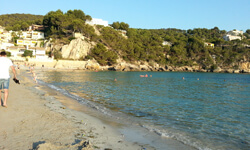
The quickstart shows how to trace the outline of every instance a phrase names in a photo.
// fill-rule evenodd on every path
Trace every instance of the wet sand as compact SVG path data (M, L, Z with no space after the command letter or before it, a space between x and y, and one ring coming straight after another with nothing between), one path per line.
M139 150L147 146L141 145L137 143L129 142L125 140L123 135L109 125L104 123L103 121L80 111L85 107L83 106L76 105L74 101L66 97L61 95L55 91L51 91L44 89L46 87L41 87L31 80L24 76L19 75L19 77L21 84L15 84L11 79L10 83L9 96L7 103L8 107L7 108L0 106L0 150L22 150L37 149L42 150L53 149L70 149L74 150L83 149L111 149L118 150L116 149L126 150L124 149ZM146 147L149 149L153 149L155 148ZM2 97L3 99L3 92Z
M45 85L39 84L32 80L32 74L27 67L22 67L22 69L17 71L21 84L15 84L11 79L9 93L9 97L7 102L8 108L0 106L0 150L29 150L33 149L44 150L93 150L153 150L157 149L172 150L192 150L195 149L175 140L162 137L153 132L149 132L142 128L129 126L108 119L99 112L88 107L80 104L76 101L64 95L58 91L51 89ZM39 69L36 68L35 72L44 71L50 71L51 69L47 68Z

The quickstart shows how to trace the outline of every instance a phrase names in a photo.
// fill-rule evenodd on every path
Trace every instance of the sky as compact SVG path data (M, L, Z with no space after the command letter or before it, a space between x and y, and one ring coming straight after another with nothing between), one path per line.
M0 0L0 15L5 14L22 13L26 14L45 15L51 11L62 10L65 14L68 10L81 9L86 15L90 15L93 18L103 19L110 24L114 22L124 22L128 24L130 28L152 29L173 28L185 30L197 28L205 28L209 29L217 27L221 30L229 31L235 29L245 31L250 28L250 0L44 0L40 1L30 0Z

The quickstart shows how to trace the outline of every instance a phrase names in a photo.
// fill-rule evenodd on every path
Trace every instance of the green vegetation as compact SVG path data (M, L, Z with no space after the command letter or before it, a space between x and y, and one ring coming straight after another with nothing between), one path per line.
M90 59L91 57L95 58L100 65L112 65L116 63L117 56L114 52L107 50L105 46L103 44L99 43L92 49L90 56L89 54Z
M205 69L215 69L219 66L226 66L231 67L232 64L239 62L243 60L249 60L250 50L245 45L250 45L249 38L241 40L228 41L224 41L223 36L227 31L220 30L216 27L211 29L195 29L186 31L177 29L158 29L154 30L142 29L135 29L129 28L127 32L127 39L120 34L114 29L105 27L101 29L101 38L103 43L111 50L116 52L121 57L125 60L130 62L137 61L148 61L146 62L154 61L160 64L177 66L181 66L188 65L188 66L197 65ZM205 46L205 42L209 42L214 43L214 47L209 46ZM170 45L162 45L163 41L167 41Z
M126 32L129 28L129 25L123 22L119 23L121 22L114 22L111 26L115 29L122 30L126 30Z
M56 60L61 59L62 59L62 55L60 51L59 50L55 50L53 54L55 59L58 59Z
M11 55L11 52L6 51L7 58L8 57L12 56Z
M58 11L51 11L44 16L43 23L44 26L48 28L45 29L45 35L48 37L57 38L59 39L68 38L68 41L70 41L73 32L79 32L81 33L88 38L93 39L95 39L97 35L96 36L95 31L93 27L84 23L87 20L92 20L91 16L87 15L81 10L70 10L66 12L68 13L64 13L60 10L56 10Z
M43 16L41 15L22 14L6 14L4 15L0 15L0 25L5 27L5 29L9 31L10 30L16 31L23 30L25 31L30 25L35 24L41 25L42 24Z
M249 50L250 40L250 29L246 30L242 37L245 37L241 40L225 41L222 36L226 34L226 30L220 30L217 26L211 29L201 28L182 30L173 28L163 29L139 29L129 28L129 25L123 22L114 22L110 27L96 26L99 33L102 33L98 36L93 27L85 23L88 20L92 20L91 16L87 15L81 10L70 10L64 13L60 10L48 12L45 16L19 14L5 15L0 15L0 25L7 27L8 30L12 29L17 31L25 28L33 23L42 24L46 27L45 32L46 38L58 39L67 45L74 38L71 33L80 32L89 40L97 43L87 58L94 58L102 65L111 65L115 64L118 57L123 59L128 62L142 61L153 62L164 65L181 66L187 65L189 66L196 65L201 68L214 70L219 67L237 68L239 62L245 61L249 61L250 49ZM53 53L56 59L61 59L61 52L58 50ZM213 43L214 47L205 45L205 42ZM120 30L126 30L126 36L122 35ZM14 41L19 35L13 35ZM168 44L163 45L163 41Z
M21 56L26 57L28 56L31 57L33 56L33 51L29 50L25 50L23 55Z

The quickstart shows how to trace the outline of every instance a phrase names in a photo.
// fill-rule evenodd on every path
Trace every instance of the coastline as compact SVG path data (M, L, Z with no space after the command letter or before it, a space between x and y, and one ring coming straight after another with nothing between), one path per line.
M54 60L50 62L42 61L39 60L35 61L19 62L14 59L12 60L16 61L15 64L18 64L22 66L25 64L33 65L36 69L53 70L75 70L96 71L110 71L129 72L138 71L143 72L147 71L160 72L204 72L219 73L223 73L244 74L250 74L250 63L248 62L242 63L238 69L226 68L222 68L218 67L217 69L210 70L212 69L203 69L199 67L201 66L173 66L154 64L154 66L149 66L151 65L147 64L142 65L141 63L137 62L134 64L123 62L118 63L117 65L111 66L100 66L96 61L92 60L85 61L63 60Z
M62 94L60 91L54 90L47 86L48 85L37 84L32 80L32 76L27 67L20 67L18 78L22 84L15 84L11 79L10 84L10 92L8 102L8 108L0 107L0 120L4 120L4 123L0 123L0 142L0 150L17 149L35 149L39 150L48 149L56 149L60 150L65 149L70 149L74 150L83 149L92 150L90 149L101 150L101 149L105 150L116 149L125 150L129 149L134 150L140 150L144 149L151 150L159 149L178 150L193 150L196 149L173 139L162 137L156 133L140 126L132 126L123 124L121 120L118 122L93 109L81 104L75 100ZM36 68L35 71L51 71L48 68L43 70Z
M137 120L128 120L127 116L120 115L116 118L117 116L112 114L110 116L97 107L92 107L91 105L87 105L78 101L77 96L74 97L75 92L70 94L74 96L69 96L63 89L57 87L53 88L51 85L39 80L37 85L32 79L32 75L28 67L22 66L20 70L16 70L19 72L18 78L21 82L20 86L16 84L11 80L10 93L8 104L8 108L0 107L0 120L4 120L4 123L0 123L0 141L4 141L4 143L0 143L0 150L15 149L19 149L18 146L22 149L70 149L76 149L83 148L88 142L90 149L132 149L139 150L143 149L152 150L156 149L181 150L193 150L195 146L178 139L167 136L163 133L146 126L135 118ZM46 68L42 69L36 68L33 70L39 75L44 75L47 77L46 73L52 71L58 71L64 73L64 71L68 71L71 78L73 73L74 71L78 77L79 76L78 72L83 70L54 69ZM11 111L6 111L14 105ZM79 96L84 98L84 94ZM4 112L8 112L6 117ZM87 69L83 72L89 72ZM15 147L15 141L18 142ZM52 77L53 81L57 80ZM11 129L6 129L7 126ZM18 118L17 121L13 119ZM61 133L60 131L66 131ZM10 137L16 137L13 139ZM35 106L33 110L33 105Z
M47 91L42 87L36 84L26 77L22 75L18 75L21 82L20 86L11 81L10 86L8 102L8 108L0 107L0 150L15 149L77 149L87 147L84 149L143 149L141 148L154 149L152 147L126 141L120 133L112 127L98 119L79 111L85 106L75 105L75 102L55 91L47 90ZM91 144L85 144L89 142Z

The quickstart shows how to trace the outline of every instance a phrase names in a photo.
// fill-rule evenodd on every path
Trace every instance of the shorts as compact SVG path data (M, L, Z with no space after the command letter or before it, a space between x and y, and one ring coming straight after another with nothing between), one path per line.
M9 89L9 83L10 79L0 79L0 89Z

